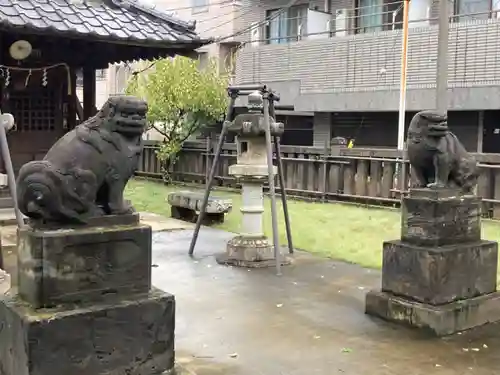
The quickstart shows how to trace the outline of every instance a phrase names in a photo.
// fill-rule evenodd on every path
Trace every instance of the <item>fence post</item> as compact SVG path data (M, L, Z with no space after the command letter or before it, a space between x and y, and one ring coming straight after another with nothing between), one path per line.
M328 139L325 143L324 151L322 157L322 164L323 162L322 171L321 191L322 193L322 202L326 202L327 184L328 163L327 160L329 155L330 147L330 142Z

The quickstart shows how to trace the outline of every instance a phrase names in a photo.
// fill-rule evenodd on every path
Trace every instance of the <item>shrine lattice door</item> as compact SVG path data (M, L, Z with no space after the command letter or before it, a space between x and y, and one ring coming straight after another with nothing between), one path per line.
M51 146L64 134L63 123L63 106L61 98L61 90L56 88L33 88L20 91L14 91L10 93L9 102L10 111L13 115L15 119L16 125L15 129L9 132L8 137L13 166L16 173L22 165L32 160L37 160L42 159Z

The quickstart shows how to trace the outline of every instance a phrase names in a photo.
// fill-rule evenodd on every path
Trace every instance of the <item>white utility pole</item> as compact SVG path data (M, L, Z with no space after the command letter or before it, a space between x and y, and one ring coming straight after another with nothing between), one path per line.
M399 188L401 195L406 189L405 183L406 179L406 168L404 152L405 126L406 98L408 55L408 43L409 21L409 12L410 0L405 0L403 4L403 14L402 37L402 47L401 66L400 87L399 111L398 128L398 142L397 147L404 160L401 163L401 169L398 162L397 166L398 170L402 173L397 174L399 181Z
M438 43L437 65L436 74L436 109L441 112L446 113L448 109L448 97L447 93L448 89L448 47L449 25L449 8L448 0L436 0L439 4L439 20Z

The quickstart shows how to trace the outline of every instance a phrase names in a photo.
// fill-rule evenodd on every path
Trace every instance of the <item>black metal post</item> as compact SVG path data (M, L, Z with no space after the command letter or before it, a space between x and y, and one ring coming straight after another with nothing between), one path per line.
M272 151L272 140L270 124L270 106L271 108L273 99L269 92L263 92L263 109L265 130L267 155L268 173L269 194L271 199L271 207L272 225L273 237L274 253L276 264L276 269L277 275L281 275L281 264L279 242L279 236L277 218L277 210L275 190L273 158Z
M280 142L280 137L274 137L274 145L277 163L278 174L280 182L281 192L281 197L283 209L285 224L289 253L293 255L294 251L290 223L288 210L287 203L287 198L286 194L284 174L282 161L281 157Z
M205 192L201 208L199 213L194 231L189 250L189 255L192 256L194 252L194 250L197 240L201 226L202 221L204 217L210 193L218 164L219 159L225 139L229 122L231 118L234 105L237 95L231 94L231 97L226 118L226 121L223 122L222 130L218 142L211 168L210 174L206 183Z

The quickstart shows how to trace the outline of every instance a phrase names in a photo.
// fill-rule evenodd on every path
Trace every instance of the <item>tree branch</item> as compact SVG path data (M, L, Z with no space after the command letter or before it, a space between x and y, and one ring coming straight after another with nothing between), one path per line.
M140 74L150 69L155 66L156 62L152 62L149 66L138 71L132 71L132 76L135 77ZM130 66L130 65L127 64L128 68L132 70Z
M193 124L189 127L187 132L183 138L182 137L181 143L183 143L200 127L199 120L195 120L191 123Z
M153 123L152 123L151 127L159 133L164 137L168 139L170 141L171 138L170 137L165 130L162 130Z

